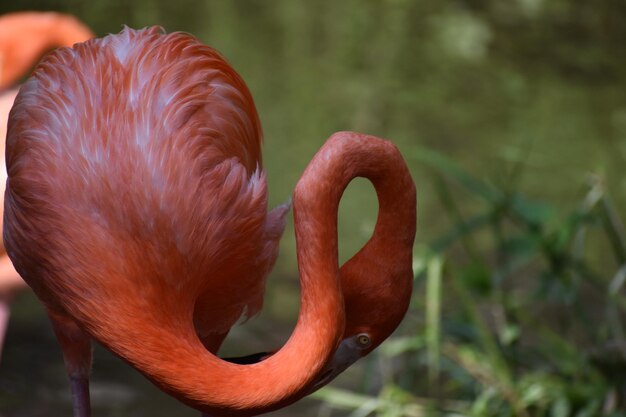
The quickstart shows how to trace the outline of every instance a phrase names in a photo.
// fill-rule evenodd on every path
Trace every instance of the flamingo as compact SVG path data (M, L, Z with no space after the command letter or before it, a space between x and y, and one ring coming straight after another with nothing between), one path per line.
M415 232L415 187L397 147L385 140L348 131L332 135L314 158L295 187L293 202L301 288L301 306L295 330L282 348L257 363L243 365L214 356L231 327L242 315L251 316L260 309L266 277L275 261L288 207L284 204L267 213L267 185L261 161L261 127L250 93L242 79L217 52L186 33L165 34L157 27L137 31L127 27L120 33L54 51L43 60L18 94L10 117L6 151L8 173L3 232L9 257L46 308L63 353L73 395L74 417L90 416L88 388L92 338L128 362L161 389L207 415L249 416L282 407L324 384L352 362L375 348L397 327L408 306L412 283L412 248ZM357 176L367 177L375 185L380 207L374 235L340 270L337 255L337 207L346 185Z
M59 46L68 46L91 38L93 35L89 29L72 16L51 12L18 12L0 16L0 151L3 155L6 135L6 125L10 109L18 92L18 88L11 88L15 82L31 68L42 54L49 49ZM16 294L27 287L19 275L15 270L6 254L3 242L0 239L0 357L10 313L10 303ZM0 170L0 191L3 195L6 178L6 171L3 158ZM4 208L0 207L0 214Z
M90 39L94 36L91 30L73 16L54 12L16 12L0 16L0 91L15 84L45 52L56 47L67 46Z

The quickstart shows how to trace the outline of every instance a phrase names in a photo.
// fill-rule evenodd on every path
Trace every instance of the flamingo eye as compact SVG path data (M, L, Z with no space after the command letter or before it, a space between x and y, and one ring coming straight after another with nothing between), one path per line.
M357 335L356 339L358 344L361 348L366 348L370 346L371 342L371 340L369 335L365 333L362 333Z

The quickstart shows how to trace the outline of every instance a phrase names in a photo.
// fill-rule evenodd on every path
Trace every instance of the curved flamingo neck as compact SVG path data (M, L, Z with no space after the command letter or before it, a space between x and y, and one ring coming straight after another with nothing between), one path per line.
M391 195L408 185L410 194L413 186L409 176L400 179L395 173L394 163L401 156L391 143L372 137L347 132L333 135L314 158L296 186L293 199L298 256L302 287L300 312L295 330L283 348L267 359L252 365L239 365L223 361L206 351L197 337L191 321L192 310L182 312L177 316L157 318L157 326L152 312L135 311L133 326L126 329L118 323L113 331L126 332L136 331L138 321L143 322L143 328L150 333L151 344L138 349L116 344L116 340L125 339L114 335L103 342L135 366L156 384L182 401L209 414L220 415L253 415L273 410L298 398L319 373L336 348L344 330L344 315L337 256L337 211L340 199L348 183L357 176L363 176L373 181L383 204L393 204ZM385 213L378 223L383 229L380 235L384 237L386 223L394 220ZM401 231L393 238L413 242L410 229L405 234ZM386 207L385 212L396 208ZM164 352L172 353L164 358Z
M333 135L311 162L298 185L308 189L314 183L335 187L334 194L339 196L353 177L363 177L371 181L378 195L379 211L376 225L372 236L365 246L340 269L346 313L346 317L358 318L355 323L368 323L369 328L352 328L353 323L348 321L345 335L361 331L374 330L385 337L377 338L378 344L395 329L404 316L409 304L413 278L412 266L412 250L416 229L416 190L409 171L400 153L392 143L375 137L351 132L340 132ZM366 309L371 305L384 305L395 306L381 314L379 309ZM338 202L333 200L331 210L336 213ZM370 350L377 346L372 344Z
M315 155L298 184L294 198L294 212L296 212L298 193L308 195L308 201L327 206L323 209L328 216L332 212L335 220L340 197L350 181L357 177L364 177L371 181L377 193L379 204L379 213L375 229L371 239L364 248L386 244L403 253L410 252L415 238L416 218L415 201L416 195L415 186L401 154L391 142L371 136L352 132L338 132L331 136L321 150Z

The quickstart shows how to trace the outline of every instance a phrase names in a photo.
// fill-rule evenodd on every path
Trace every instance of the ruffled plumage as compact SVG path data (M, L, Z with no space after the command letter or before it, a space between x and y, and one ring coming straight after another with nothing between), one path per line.
M113 314L117 304L99 302L117 292L176 310L198 310L194 321L201 336L224 335L243 313L254 314L261 306L265 278L276 257L278 240L282 232L284 211L278 220L268 217L266 179L261 167L261 128L252 98L243 81L217 52L182 32L165 35L159 27L136 31L126 27L121 33L55 51L42 62L18 95L9 126L7 159L9 178L6 204L11 226L4 232L12 252L20 252L16 268L52 310L69 313L87 327L101 327L96 318ZM171 296L171 300L161 300L161 291ZM25 250L40 247L46 250Z

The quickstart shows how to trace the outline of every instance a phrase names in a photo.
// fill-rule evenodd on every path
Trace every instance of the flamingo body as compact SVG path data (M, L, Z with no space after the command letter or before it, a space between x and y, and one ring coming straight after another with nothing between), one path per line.
M260 167L261 130L252 100L242 80L216 52L184 34L163 35L158 28L138 32L128 29L120 34L61 51L46 61L25 85L15 105L26 117L13 119L13 130L21 134L8 136L9 187L5 236L12 242L10 254L22 276L56 316L77 318L81 325L96 334L109 317L130 316L126 334L141 333L140 326L133 326L130 306L159 305L164 316L183 310L185 315L193 314L197 303L196 328L201 336L210 339L225 334L244 312L251 315L261 307L265 277L276 259L278 239L282 233L284 208L272 215L266 213L267 197L265 176ZM140 299L142 303L128 303L126 298ZM75 108L81 109L83 117L76 117ZM20 216L27 209L29 217Z

